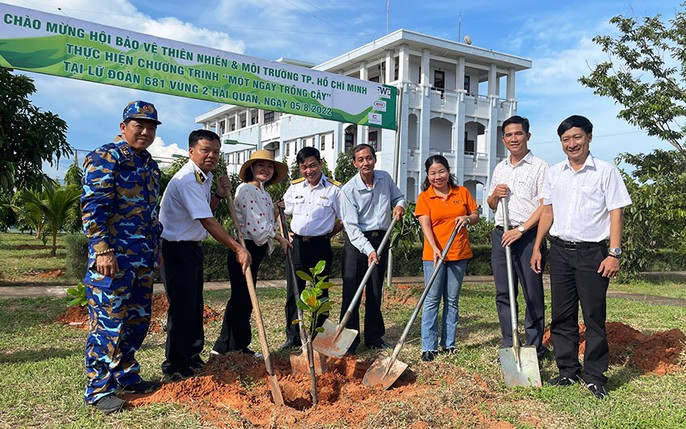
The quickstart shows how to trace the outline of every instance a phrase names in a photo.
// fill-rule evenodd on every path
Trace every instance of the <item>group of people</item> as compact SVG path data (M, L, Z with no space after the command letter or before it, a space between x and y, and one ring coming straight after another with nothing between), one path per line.
M376 251L393 220L404 216L406 199L388 173L377 169L375 148L363 143L353 148L351 161L359 172L343 186L323 173L319 150L304 146L295 157L302 177L291 182L282 200L275 204L265 187L286 180L289 169L267 150L256 150L241 167L234 202L236 227L244 239L244 247L214 218L213 212L232 192L229 178L221 176L212 192L213 172L220 158L220 137L210 130L195 130L189 134L189 160L172 178L160 200L159 190L160 169L146 149L153 143L160 122L153 104L139 100L125 106L118 139L95 150L86 157L82 204L84 230L89 241L88 268L85 280L91 326L86 345L86 403L106 413L119 411L127 404L117 393L150 393L161 383L142 379L135 355L149 329L154 271L161 270L169 304L163 380L174 381L193 376L203 367L203 254L201 242L209 235L228 248L227 262L231 288L220 333L211 350L211 356L235 352L259 355L250 349L252 305L245 276L249 266L255 283L262 259L278 245L291 255L295 270L307 271L321 260L326 261L324 275L330 275L332 262L331 237L344 230L341 315L347 310L370 264L377 265L365 286L364 342L367 348L387 348L381 303L388 250ZM515 258L515 277L521 284L526 304L525 329L528 344L535 346L541 359L549 353L542 343L544 312L542 276L546 256L544 239L550 229L550 266L552 289L552 335L560 375L549 382L555 385L571 385L581 380L578 358L577 301L581 304L587 328L584 381L597 398L606 396L607 344L605 333L605 293L610 278L618 272L623 208L631 202L616 168L589 155L593 125L580 115L566 119L558 130L567 160L551 168L528 150L529 122L515 115L503 123L503 142L511 154L495 168L487 202L496 213L492 258L498 313L505 347L512 344L504 251L509 245ZM425 300L421 321L422 359L431 362L441 350L454 352L460 289L471 251L466 227L479 221L479 208L468 190L456 183L446 157L434 154L425 161L426 176L414 213L424 234L423 269L428 282L454 229L459 229ZM298 299L288 270L287 283L285 350L302 345L296 324ZM360 331L359 301L345 327ZM500 199L510 201L510 228L504 228ZM280 210L291 216L289 231L279 232ZM362 337L358 335L347 352L355 353ZM444 304L440 331L437 317L441 300ZM297 290L303 291L305 282L297 278Z

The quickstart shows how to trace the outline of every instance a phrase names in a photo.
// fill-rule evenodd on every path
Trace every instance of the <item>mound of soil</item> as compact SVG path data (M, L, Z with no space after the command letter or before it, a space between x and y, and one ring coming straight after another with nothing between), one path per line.
M288 361L278 355L272 355L276 373L285 403L284 407L275 407L266 379L267 375L263 360L241 353L230 353L223 356L212 356L198 377L163 385L160 390L150 395L128 395L127 399L133 407L172 401L188 405L192 411L198 413L204 423L210 427L277 427L300 428L323 427L360 427L379 414L383 406L390 403L406 403L409 408L417 401L424 402L429 398L431 412L440 414L446 422L456 418L469 426L511 428L509 423L492 420L481 413L478 402L492 400L494 393L484 380L447 363L433 362L431 369L440 373L440 377L430 378L421 384L416 383L416 374L409 369L397 380L392 389L388 390L363 385L362 378L373 361L360 361L348 356L341 359L327 358L328 371L317 377L318 406L312 408L311 381L309 374L292 373ZM455 409L433 396L433 388L446 383L454 384L456 389L466 389L470 399L469 404L463 404L458 417ZM428 424L413 424L413 428L429 428Z
M60 277L64 275L65 271L64 269L56 269L52 270L44 271L38 274L34 277L41 278L56 278Z
M617 322L607 322L606 327L609 349L609 358L610 364L622 364L627 362L643 373L653 373L659 375L663 375L684 369L683 364L679 360L686 344L686 336L681 330L677 329L647 335L625 324ZM579 357L582 358L586 347L585 338L586 326L580 323L579 328L580 339L579 350ZM548 328L546 329L543 340L544 345L548 346L552 345L552 339Z
M165 329L166 325L166 318L168 307L168 302L165 294L153 294L151 320L149 332L159 332ZM64 312L57 316L56 321L63 324L73 326L82 329L89 329L89 317L87 307L73 306L68 308ZM221 314L205 304L203 313L204 319L204 325L214 321L221 320L223 314Z

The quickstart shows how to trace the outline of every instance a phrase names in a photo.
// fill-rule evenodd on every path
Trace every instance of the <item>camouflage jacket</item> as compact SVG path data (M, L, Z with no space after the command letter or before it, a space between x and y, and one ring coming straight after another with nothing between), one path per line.
M114 249L118 264L121 270L140 268L155 268L157 263L162 226L158 218L159 206L158 206L160 171L158 165L146 150L137 155L124 140L113 143L109 143L88 154L84 163L85 172L83 181L82 206L82 218L85 236L89 239L87 283L101 282L104 277L95 271L96 252Z

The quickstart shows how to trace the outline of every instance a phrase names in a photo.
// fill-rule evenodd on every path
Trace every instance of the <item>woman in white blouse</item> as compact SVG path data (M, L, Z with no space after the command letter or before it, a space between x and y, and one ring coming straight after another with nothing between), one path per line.
M252 256L251 268L254 282L261 262L266 254L272 252L274 247L273 241L278 240L284 252L290 243L277 232L279 218L270 195L264 188L270 184L279 183L288 178L288 169L286 165L274 160L272 152L265 150L257 150L241 167L239 175L243 182L237 187L234 200L238 224L245 241L245 246ZM251 341L251 332L250 321L252 306L248 291L246 279L231 250L227 257L229 278L231 286L231 295L226 306L220 335L210 354L220 355L230 352L240 352L256 355L248 347Z

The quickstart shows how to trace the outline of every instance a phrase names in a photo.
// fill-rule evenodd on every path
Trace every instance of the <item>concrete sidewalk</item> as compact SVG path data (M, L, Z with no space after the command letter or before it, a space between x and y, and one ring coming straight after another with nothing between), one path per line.
M66 290L72 286L9 286L5 287L0 287L0 299L4 298L21 297L39 297L43 296L58 297L63 297L67 296ZM257 288L286 288L286 280L257 280ZM205 290L230 290L230 285L228 281L221 281L219 282L205 282L204 287ZM393 284L423 283L423 277L397 277L392 279ZM464 283L486 283L494 281L492 276L465 276ZM163 293L164 289L163 284L157 282L154 286L154 293ZM341 285L343 279L335 278L331 281L337 285Z
M8 286L0 288L0 299L6 298L39 297L45 296L52 297L67 297L66 289L74 286ZM686 307L686 299L664 297L652 295L637 294L613 290L608 291L607 298L616 298L662 305L669 305ZM647 280L663 280L668 279L686 283L686 272L647 272L641 273L640 277ZM257 288L286 288L285 280L258 280ZM418 284L424 282L424 277L393 277L393 284ZM230 285L228 281L204 283L204 290L230 290ZM493 283L493 276L465 276L463 283ZM164 288L161 283L155 283L154 288L154 293L164 293ZM335 278L331 281L338 286L342 283L341 278ZM549 286L549 276L544 274L544 285Z

